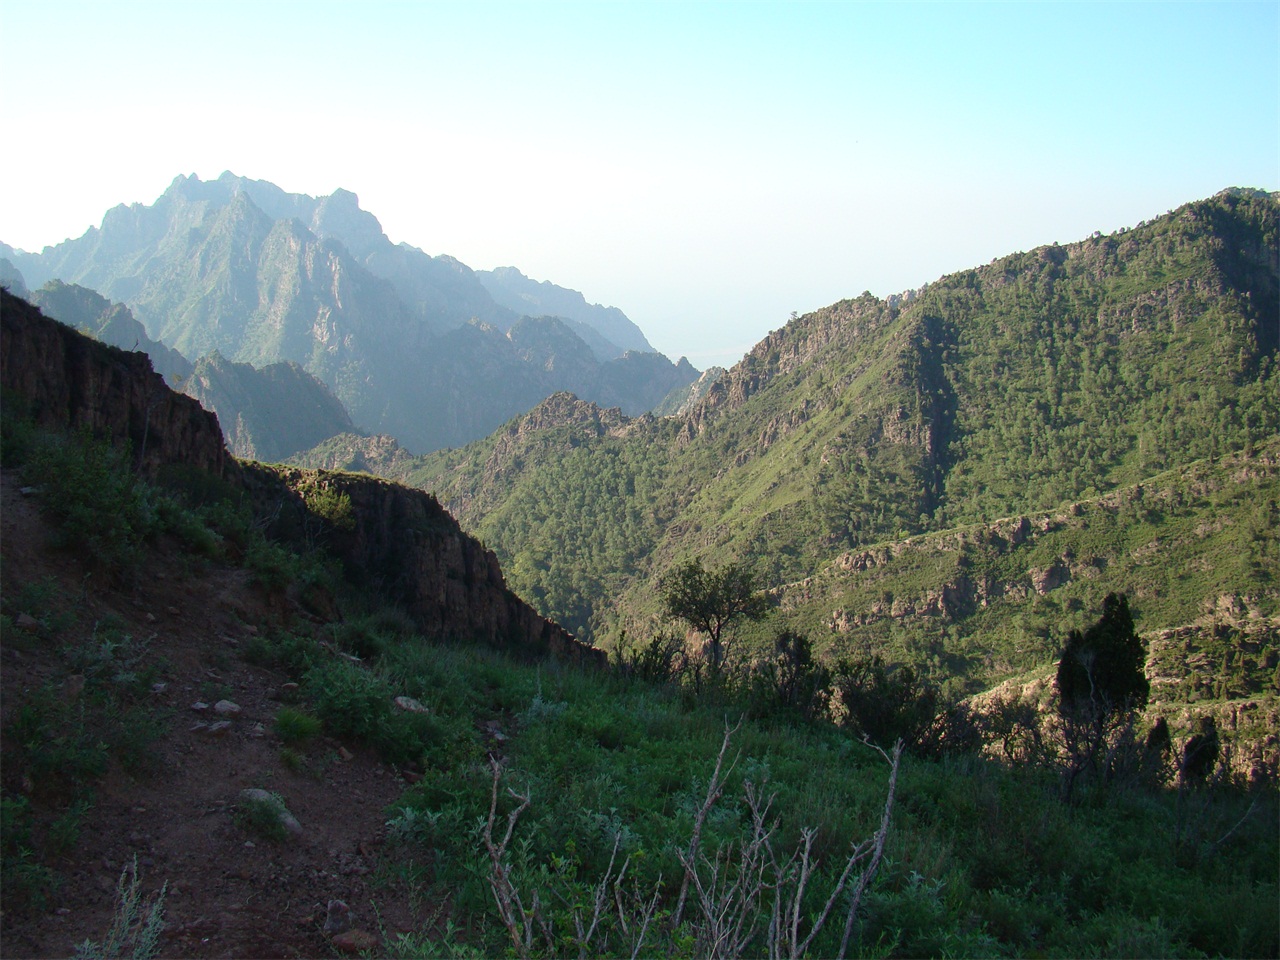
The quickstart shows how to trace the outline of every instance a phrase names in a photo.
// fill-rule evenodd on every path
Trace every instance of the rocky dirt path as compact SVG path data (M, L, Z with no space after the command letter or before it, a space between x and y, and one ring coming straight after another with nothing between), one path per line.
M147 772L131 777L115 764L98 784L75 849L52 866L63 879L47 911L32 914L6 908L0 921L0 952L5 958L68 956L85 937L101 942L110 924L120 870L136 856L146 894L168 883L162 955L177 957L313 957L338 955L344 945L323 931L329 900L348 903L354 927L374 936L415 930L425 921L409 889L398 879L384 842L387 809L407 787L399 775L356 746L320 737L300 752L298 770L285 765L272 723L291 678L246 664L240 648L280 613L237 569L192 562L174 550L157 550L127 589L106 585L84 571L74 553L52 549L33 497L20 494L17 477L5 470L0 487L0 547L5 596L15 597L31 584L50 583L72 625L50 635L0 649L0 706L6 718L30 698L76 695L63 649L92 639L94 624L113 614L133 638L149 639L151 653L166 663L151 698L167 727ZM259 788L279 794L302 826L301 835L276 843L248 830L234 816L242 789ZM25 791L39 810L40 784L5 782L6 790ZM223 699L239 709L218 715L212 707Z

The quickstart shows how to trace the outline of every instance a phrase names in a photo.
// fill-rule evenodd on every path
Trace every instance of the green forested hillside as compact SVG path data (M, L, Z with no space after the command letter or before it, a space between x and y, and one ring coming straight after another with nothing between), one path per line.
M1006 517L1051 512L1123 489L1196 462L1240 452L1246 470L1259 445L1280 433L1280 373L1277 368L1277 199L1236 190L1191 204L1135 229L1010 256L886 302L866 295L796 319L766 338L689 413L678 418L625 420L559 397L481 442L421 459L411 480L433 491L498 553L512 585L543 612L600 640L655 609L652 580L672 563L694 555L713 565L738 559L751 562L765 585L777 588L811 579L803 619L825 644L851 640L834 622L849 586L825 572L849 552L924 534L967 529ZM952 667L989 676L1019 665L983 653L995 637L1036 635L1071 612L1053 609L1053 598L1030 588L1024 602L949 611L941 618L889 617L903 651L938 632L943 646L929 657L961 657ZM1261 614L1275 613L1274 559L1257 558L1258 567L1224 567L1213 583L1194 578L1153 586L1165 599L1138 603L1143 630L1179 625L1217 592L1261 592ZM1201 524L1198 499L1181 508L1114 523L1117 551L1143 528L1158 542L1164 523ZM1097 568L1096 590L1132 590L1132 567L1117 559ZM1272 480L1247 492L1225 530L1275 494ZM971 550L972 577L1003 578L992 562ZM855 616L870 599L849 597ZM881 593L910 592L882 583ZM1264 509L1262 531L1275 529Z

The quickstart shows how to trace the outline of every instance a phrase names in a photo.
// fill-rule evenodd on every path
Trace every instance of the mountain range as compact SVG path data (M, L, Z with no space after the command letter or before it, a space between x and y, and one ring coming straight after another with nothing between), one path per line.
M164 357L157 330L205 357L174 369L187 391L218 411L237 454L315 467L375 472L429 490L495 551L512 586L544 615L602 645L654 630L658 578L681 559L748 563L778 611L747 643L763 643L780 624L808 635L827 657L866 653L909 664L961 694L1044 669L1067 630L1080 626L1109 591L1128 592L1144 632L1183 638L1168 674L1185 697L1206 695L1184 666L1226 655L1240 696L1272 687L1280 656L1279 515L1280 261L1275 194L1231 189L1127 230L1011 255L884 300L866 294L799 317L766 337L732 370L706 372L623 347L648 345L620 314L505 267L485 274L389 241L349 193L316 200L226 175L212 184L180 177L155 207L115 208L99 230L35 257L5 248L14 282L54 268L133 300L149 324L90 292L57 282L32 298L93 335ZM520 306L561 316L515 316Z
M547 283L537 284L508 267L482 278L453 257L432 257L406 244L392 244L373 215L360 209L355 195L342 189L320 199L285 192L275 185L225 173L213 182L180 175L153 205L117 206L81 237L31 254L0 243L7 278L33 290L52 280L83 287L128 307L149 338L189 360L216 353L227 361L259 367L293 361L328 386L361 430L391 435L411 450L424 451L474 440L558 390L566 389L637 414L698 379L698 370L653 353L642 333L620 310L588 305L582 295ZM497 302L490 288L504 301L530 308L523 312ZM266 446L283 449L293 440L280 437ZM241 410L219 409L224 419L236 419ZM561 319L546 315L554 310L572 314Z
M513 586L545 614L602 643L652 632L659 576L682 558L748 563L778 603L774 621L801 631L830 656L874 652L969 692L1051 662L1066 631L1083 623L1108 591L1128 592L1144 632L1192 630L1183 659L1228 645L1244 691L1271 690L1280 653L1280 472L1280 314L1277 197L1257 191L1231 190L1114 234L1035 249L941 278L909 297L878 299L867 294L800 317L772 333L678 417L631 417L561 394L468 447L387 463L386 472L433 492L497 553Z

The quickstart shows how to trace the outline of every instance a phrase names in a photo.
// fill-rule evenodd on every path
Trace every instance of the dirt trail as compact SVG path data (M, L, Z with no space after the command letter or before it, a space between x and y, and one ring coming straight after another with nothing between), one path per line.
M0 652L0 706L6 719L26 701L50 695L46 685L61 686L72 672L62 651L93 637L94 624L113 614L134 639L149 638L151 654L163 659L162 689L151 696L167 722L151 771L134 778L115 765L98 785L75 850L52 866L63 880L46 913L24 913L5 905L0 952L5 958L67 956L85 937L101 942L110 924L121 867L136 855L147 894L168 883L162 955L177 957L319 957L339 952L322 929L327 901L340 898L351 906L355 927L374 933L415 930L425 921L404 883L397 881L384 842L386 809L407 786L397 773L354 745L321 738L303 752L302 770L291 770L281 761L281 743L272 731L272 720L282 704L281 685L297 679L249 665L240 657L240 646L280 616L280 607L259 592L241 570L193 560L163 545L149 554L131 587L114 587L87 573L72 552L52 549L34 497L21 495L15 473L4 470L0 490L0 545L4 595L13 598L29 585L51 580L72 625L52 636L7 643ZM249 832L232 817L241 791L252 786L279 793L303 827L302 837L275 844ZM220 716L191 709L197 701L213 705L219 698L233 701L242 711L219 736L206 728ZM6 781L5 788L31 794L33 810L41 810L40 784Z

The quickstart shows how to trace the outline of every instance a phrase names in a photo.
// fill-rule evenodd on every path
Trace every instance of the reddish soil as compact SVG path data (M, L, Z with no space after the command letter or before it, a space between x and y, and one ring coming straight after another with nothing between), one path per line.
M152 695L168 722L151 771L134 778L114 766L97 785L76 849L51 865L62 881L46 912L26 912L7 903L0 919L0 954L6 958L69 956L86 937L101 942L110 925L121 868L136 855L147 896L168 883L163 957L321 957L338 955L337 947L322 930L327 901L340 898L352 907L353 927L384 936L419 929L430 920L430 905L419 902L395 871L395 853L383 845L387 808L407 787L402 777L356 745L321 739L305 750L306 769L297 773L285 767L271 723L281 704L281 684L296 679L247 664L238 653L245 640L290 614L286 605L263 596L241 570L195 560L164 544L150 554L130 587L109 586L98 574L89 575L73 552L52 549L34 497L23 497L13 471L3 471L0 493L4 596L16 597L25 586L51 578L75 624L43 638L14 631L0 650L0 705L6 718L25 701L43 696L46 683L62 684L71 672L62 651L91 638L95 622L113 613L133 638L150 638L151 654L163 660L163 691ZM301 837L277 844L247 831L232 817L241 792L252 786L279 793L305 830ZM211 704L224 696L244 711L219 738L192 727L220 718L191 710L197 700ZM40 784L6 782L6 788L30 792L33 811L41 812Z

